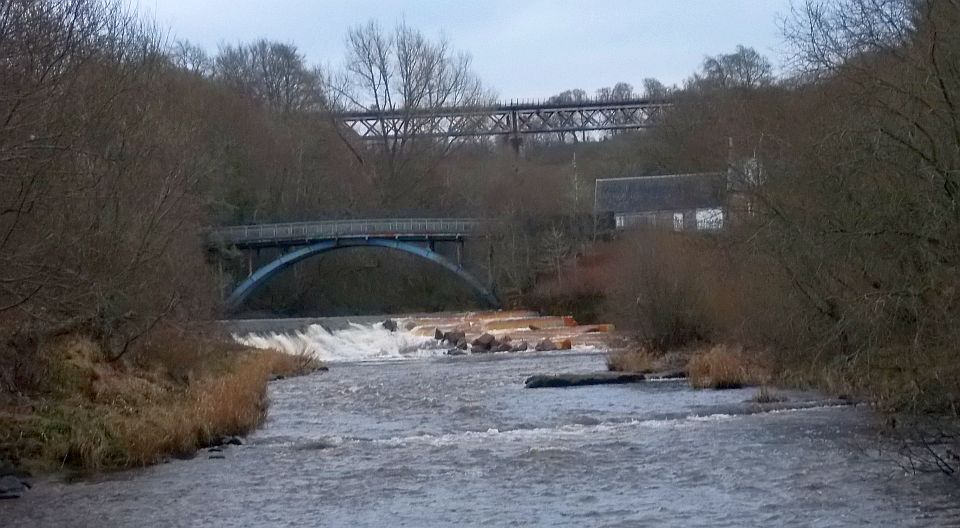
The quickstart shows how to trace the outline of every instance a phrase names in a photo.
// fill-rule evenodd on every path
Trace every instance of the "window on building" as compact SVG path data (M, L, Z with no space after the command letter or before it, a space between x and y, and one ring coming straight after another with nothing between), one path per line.
M616 228L619 229L623 229L625 225L624 219L624 215L616 215L615 220Z
M712 208L708 209L697 209L696 214L697 230L712 230L721 229L723 226L723 213L722 209L716 208Z

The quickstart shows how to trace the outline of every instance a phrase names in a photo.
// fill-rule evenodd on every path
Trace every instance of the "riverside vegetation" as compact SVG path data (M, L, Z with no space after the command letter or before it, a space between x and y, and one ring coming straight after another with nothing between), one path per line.
M252 349L218 340L180 339L163 344L164 349L146 349L134 357L111 361L97 342L72 333L45 343L38 352L44 369L41 381L28 393L6 402L0 414L0 458L13 461L29 471L91 471L135 467L151 464L172 456L190 456L196 449L224 442L228 437L245 434L262 422L267 409L266 386L269 379L307 373L323 367L312 359L274 351Z

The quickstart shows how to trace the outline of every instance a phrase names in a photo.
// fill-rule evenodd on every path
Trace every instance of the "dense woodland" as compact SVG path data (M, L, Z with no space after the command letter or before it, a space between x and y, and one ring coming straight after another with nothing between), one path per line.
M0 10L0 388L16 393L39 374L32 353L49 337L77 331L98 339L116 356L220 315L221 281L200 242L206 225L304 219L425 215L495 217L504 221L492 238L497 248L486 269L506 301L614 320L659 350L701 341L735 340L762 355L798 383L811 380L867 395L890 410L958 417L960 395L958 343L960 232L960 3L955 0L799 0L782 24L792 61L778 77L766 58L743 46L705 59L682 86L666 86L653 79L601 89L592 95L576 88L555 96L556 101L646 97L674 103L658 128L638 133L530 138L518 153L501 140L390 140L366 145L338 126L330 113L345 109L415 109L491 102L497 95L471 72L469 56L404 24L389 28L372 23L345 30L343 66L329 71L311 66L291 43L260 41L207 50L163 37L163 32L117 3L101 0L4 0ZM731 193L727 230L711 235L647 232L597 242L575 213L590 215L596 177L728 170ZM382 255L345 252L338 263L309 261L263 292L252 309L294 314L334 306L339 313L351 310L347 298L392 310L454 308L469 300L453 281L425 280L419 263L402 259L385 266Z

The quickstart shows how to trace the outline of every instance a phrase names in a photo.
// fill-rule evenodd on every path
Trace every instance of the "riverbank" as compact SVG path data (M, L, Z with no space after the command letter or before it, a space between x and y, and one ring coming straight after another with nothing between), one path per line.
M94 341L75 335L61 337L38 350L44 368L29 392L0 395L0 461L8 461L27 472L40 473L61 471L86 473L151 465L170 457L188 457L199 448L219 443L232 436L245 434L263 422L267 407L267 383L270 379L306 373L324 367L313 359L208 339L181 340L143 354L111 360Z
M722 344L715 345L696 343L665 352L658 353L640 345L614 350L608 354L607 365L609 371L646 374L657 372L681 373L688 379L691 386L698 389L731 389L749 386L763 386L774 381L771 367L757 354L745 351L742 347Z
M755 389L693 390L682 380L537 390L524 387L526 377L542 373L603 371L606 357L600 350L556 352L497 353L449 357L442 354L389 361L345 361L332 366L328 374L295 377L269 384L270 417L238 446L197 457L70 484L40 480L22 500L0 503L5 528L100 526L220 526L226 522L247 526L413 526L426 528L468 525L577 527L586 526L809 526L814 525L947 526L960 512L957 491L939 474L908 474L877 453L873 412L864 406L837 405L814 394L787 393L789 409L754 404Z

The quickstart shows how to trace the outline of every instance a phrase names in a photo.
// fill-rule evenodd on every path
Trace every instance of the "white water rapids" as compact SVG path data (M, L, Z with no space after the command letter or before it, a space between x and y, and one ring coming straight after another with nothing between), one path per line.
M305 329L291 333L280 333L274 332L234 335L234 339L247 346L264 349L274 349L291 354L300 355L309 355L326 362L367 361L426 358L441 355L447 350L431 337L419 336L405 330L389 331L380 323L365 325L350 323L349 328L332 332L317 324L311 325Z
M313 324L294 331L238 332L232 336L239 343L256 348L277 350L294 355L308 355L325 362L355 362L429 358L446 354L456 344L434 340L434 332L457 330L464 332L468 342L483 333L490 333L501 339L515 343L526 342L530 351L543 339L550 339L558 343L569 340L570 348L583 352L602 348L612 329L611 325L578 325L571 317L552 317L524 311L499 311L438 314L423 316L398 316L394 321L396 329L388 330L383 321L371 324L348 323L340 330L329 330L321 324Z

